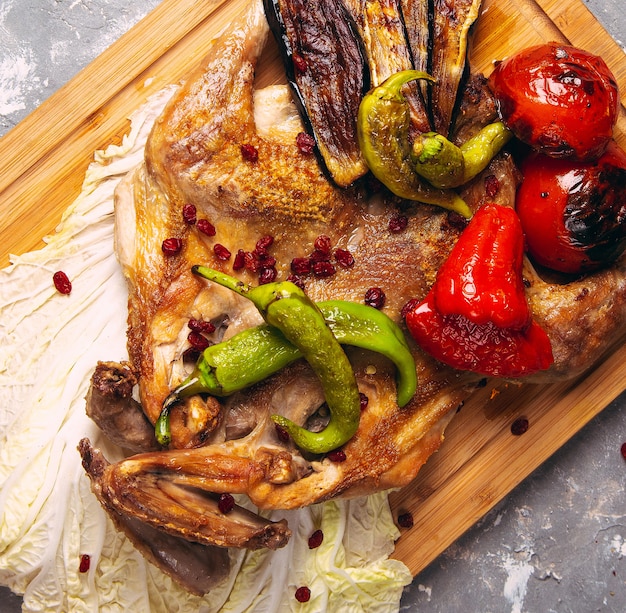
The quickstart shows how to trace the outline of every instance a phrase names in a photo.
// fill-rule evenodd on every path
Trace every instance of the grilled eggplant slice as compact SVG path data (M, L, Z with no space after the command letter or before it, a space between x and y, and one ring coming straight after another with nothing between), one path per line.
M467 59L467 51L470 28L479 15L481 0L433 0L431 47L431 58L428 72L435 78L435 83L431 88L430 106L433 114L435 131L448 136L451 130L461 82L466 71Z
M378 86L393 74L414 68L411 51L406 35L400 4L400 0L343 0L356 24L363 42L369 66L372 87ZM412 131L421 132L430 131L431 127L420 83L415 81L406 85L403 92L410 109ZM427 65L424 61L423 71L427 71Z
M332 179L339 187L348 187L368 171L361 154L356 133L356 122L359 104L363 95L369 88L369 71L362 43L355 24L348 11L341 0L318 0L312 3L305 0L264 0L265 13L281 53L289 82L303 117L315 139L320 156Z

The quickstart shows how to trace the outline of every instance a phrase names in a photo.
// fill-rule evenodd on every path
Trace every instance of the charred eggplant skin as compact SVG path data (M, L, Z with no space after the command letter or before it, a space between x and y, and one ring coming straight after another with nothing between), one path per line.
M319 0L313 3L302 0L263 0L265 13L271 30L277 42L291 88L307 129L315 139L319 156L333 181L341 187L348 187L368 171L360 151L356 134L356 123L360 100L370 86L369 69L364 48L355 23L341 0Z

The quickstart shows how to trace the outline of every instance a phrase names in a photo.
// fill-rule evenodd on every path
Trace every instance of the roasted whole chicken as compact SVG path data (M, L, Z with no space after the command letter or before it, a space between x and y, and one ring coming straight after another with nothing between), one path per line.
M96 366L86 410L116 443L132 452L127 459L112 465L85 438L79 446L95 494L113 519L145 555L193 592L205 593L228 572L227 547L274 548L285 546L291 534L285 521L269 521L233 502L232 496L243 495L258 509L292 509L334 498L362 495L408 484L443 440L444 430L458 408L483 382L480 375L447 367L427 355L407 336L418 378L417 392L405 406L398 406L395 365L380 353L346 347L364 405L356 432L337 454L314 454L299 449L270 418L275 413L312 429L323 429L328 419L321 383L305 360L297 360L259 383L225 397L195 394L172 406L170 415L171 443L162 449L154 438L154 426L171 391L188 376L198 349L196 332L215 344L263 322L258 310L246 298L193 274L192 267L203 264L255 286L264 273L286 280L292 273L292 263L319 251L320 241L354 258L346 268L330 256L323 260L334 274L309 274L300 278L307 295L316 302L340 299L360 303L370 288L382 289L386 298L381 310L402 327L401 308L412 298L424 298L465 224L459 215L439 207L400 200L366 177L346 188L336 186L312 152L287 87L254 90L255 65L270 33L261 3L255 0L216 42L194 75L179 88L154 126L142 164L123 181L115 197L116 251L128 283L128 363L103 362ZM576 375L593 364L626 318L626 274L624 258L612 267L568 283L544 281L526 261L524 272L527 298L533 317L550 336L554 365L528 380L538 382ZM512 207L520 178L510 154L500 153L483 173L459 191L473 211L488 201ZM464 139L495 118L495 107L482 77L473 77L464 85L458 118L450 138ZM399 229L399 217L409 222Z

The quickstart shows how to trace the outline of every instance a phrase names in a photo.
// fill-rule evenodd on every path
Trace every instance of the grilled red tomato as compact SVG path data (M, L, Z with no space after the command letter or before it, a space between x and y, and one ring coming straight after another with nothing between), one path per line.
M597 158L603 153L612 135L612 131L618 116L619 102L618 87L614 76L602 58L580 49L554 42L528 48L498 63L489 79L490 86L496 98L499 112L503 121L519 139L545 154L560 158L569 157L585 160Z
M520 164L524 179L517 193L516 207L525 234L528 253L535 262L557 271L576 274L595 270L615 260L626 249L626 154L614 141L610 142L605 152L597 161L587 162L553 158L534 152Z

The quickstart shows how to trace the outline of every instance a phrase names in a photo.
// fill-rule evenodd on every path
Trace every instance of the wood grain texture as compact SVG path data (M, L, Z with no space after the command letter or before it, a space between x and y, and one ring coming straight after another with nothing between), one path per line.
M149 96L167 85L180 82L205 54L215 36L245 5L247 0L164 0L155 10L0 140L0 253L3 267L8 264L10 253L20 253L41 247L43 237L53 232L63 212L79 192L85 171L95 151L120 140L128 128L128 118ZM488 387L466 404L449 426L443 447L429 462L412 485L391 496L395 511L411 510L416 525L399 539L395 556L407 564L415 575L421 570L608 404L626 387L626 345L620 343L594 371L574 381L546 387L508 387L491 397L493 391ZM475 30L471 59L473 70L489 73L494 61L532 44L548 40L561 40L585 48L605 58L620 83L623 105L626 100L626 56L579 0L484 0L481 16ZM259 65L258 85L285 81L274 45L271 41ZM509 428L518 415L527 417L531 427L524 436L514 437ZM623 108L616 132L617 140L626 147L626 113Z

